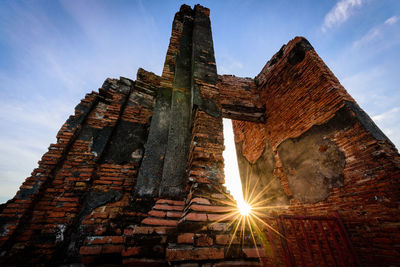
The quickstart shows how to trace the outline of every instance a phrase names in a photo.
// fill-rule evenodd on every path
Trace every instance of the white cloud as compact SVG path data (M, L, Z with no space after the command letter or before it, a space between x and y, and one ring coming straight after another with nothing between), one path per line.
M374 27L364 35L361 39L357 40L353 43L353 47L355 47L356 48L361 46L372 41L377 38L377 37L381 35L382 32L381 27Z
M385 24L387 24L391 25L396 23L399 19L399 17L397 16L393 16L391 17L385 21Z
M366 106L371 103L371 99L377 99L382 92L378 88L372 85L376 85L376 81L379 81L384 75L386 71L385 67L379 66L375 66L375 67L350 75L345 76L340 79L341 83L349 92L352 97L362 106ZM380 102L383 99L379 99Z
M227 55L224 55L220 57L219 56L217 64L218 74L236 74L242 70L243 68L243 64L239 61Z
M354 14L355 9L362 6L365 2L365 0L340 0L326 15L324 21L324 25L323 23L322 29L324 32L330 28L332 28L341 24L347 20L352 14Z
M64 121L68 118L68 114L73 114L73 109L71 109L71 104L66 104L65 101L53 99L53 102L47 103L44 101L39 105L37 105L38 99L36 99L31 102L25 103L10 102L0 101L0 105L3 107L0 110L0 120L4 122L9 122L11 123L18 122L19 125L30 126L34 126L42 129L51 130L55 130L59 129Z
M389 120L393 120L396 118L400 117L399 115L400 111L400 107L395 107L387 111L386 111L380 114L373 116L372 119L376 122L384 121Z
M41 101L37 99L31 99L23 103L8 101L0 101L0 121L3 131L0 131L0 179L1 183L0 190L0 203L4 202L13 197L24 180L32 171L37 166L37 162L46 151L51 142L56 142L56 134L59 129L67 118L68 115L73 113L72 108L62 100L45 101Z
M384 22L375 26L368 31L363 37L353 43L353 47L356 48L372 42L373 41L378 39L383 36L388 27L392 26L393 25L398 21L399 17L395 16L393 16L389 18Z

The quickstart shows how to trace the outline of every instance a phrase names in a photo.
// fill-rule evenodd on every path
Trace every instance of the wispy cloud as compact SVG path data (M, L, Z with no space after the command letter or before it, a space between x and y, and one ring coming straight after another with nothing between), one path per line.
M351 15L353 15L355 10L360 7L365 3L365 0L341 0L336 3L336 5L326 14L322 28L323 31L325 32L329 29L339 25L346 21Z
M391 109L380 114L373 116L372 119L377 122L380 121L390 120L394 120L398 115L400 111L400 107L395 107Z
M393 16L389 18L385 21L385 24L391 25L396 23L399 19L399 16Z
M398 16L393 16L389 18L384 22L379 24L380 25L375 26L368 31L363 37L353 43L353 47L356 48L372 42L373 41L383 37L386 29L396 24L399 18Z
M242 70L243 68L243 64L239 61L228 55L221 55L223 56L219 57L219 62L217 62L218 74L236 74Z
M381 24L380 26L374 27L367 32L361 39L357 40L353 43L353 47L356 48L357 48L365 44L370 42L379 37L382 33L382 29Z
M377 87L375 87L377 81L379 81L385 75L386 69L382 66L377 66L351 75L347 75L340 79L342 84L356 100L359 104L365 107L371 104L371 97L375 97L372 99L377 99L381 93ZM379 99L380 102L383 99Z
M0 177L1 181L0 192L0 203L10 199L17 191L22 182L31 172L37 166L37 162L46 151L50 143L56 141L55 137L58 130L71 112L70 106L63 99L48 101L35 99L24 103L13 102L0 100L0 122L3 128L8 130L0 131Z

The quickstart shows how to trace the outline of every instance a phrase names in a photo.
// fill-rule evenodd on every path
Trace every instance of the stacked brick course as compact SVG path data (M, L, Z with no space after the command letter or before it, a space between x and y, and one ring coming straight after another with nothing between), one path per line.
M75 264L116 266L121 265L144 266L264 266L287 264L281 235L272 230L279 229L275 216L280 214L303 215L328 215L337 210L343 219L363 264L372 266L398 264L400 239L399 224L399 156L395 148L355 103L304 38L296 38L283 47L267 64L256 79L217 75L208 9L198 5L193 9L184 4L174 18L170 43L161 77L139 68L136 81L125 78L106 80L98 92L89 93L75 109L75 115L71 116L58 132L56 144L52 144L31 176L27 178L14 198L2 206L0 212L0 265L64 265ZM271 226L258 224L259 229L242 226L246 218L238 215L236 203L224 187L224 161L222 155L224 148L222 117L234 119L234 130L244 190L263 196L263 208L256 213ZM312 265L313 254L300 249L292 251L294 257ZM296 242L296 227L286 233L287 242ZM310 245L316 251L317 243Z

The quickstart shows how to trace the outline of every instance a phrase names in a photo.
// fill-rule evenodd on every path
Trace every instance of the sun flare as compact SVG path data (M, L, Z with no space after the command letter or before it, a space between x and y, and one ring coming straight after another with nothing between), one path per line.
M237 203L239 211L242 216L249 216L251 211L252 210L250 205L244 201L238 201L238 203Z
M269 238L273 238L271 232L280 238L285 238L275 227L270 224L266 217L266 211L271 210L279 206L268 206L269 198L264 197L270 189L272 181L267 185L260 188L259 179L254 184L250 184L251 181L252 169L248 168L243 175L243 188L242 186L236 153L235 143L233 133L233 129L231 120L223 119L224 131L224 141L225 149L223 154L225 166L224 170L225 174L225 185L228 192L216 189L222 194L226 196L226 200L213 199L229 207L229 211L221 219L214 222L213 224L225 221L229 221L227 226L231 227L231 235L228 246L228 250L233 246L237 246L239 242L242 247L251 243L252 247L257 248L257 253L260 258L259 249L270 248Z

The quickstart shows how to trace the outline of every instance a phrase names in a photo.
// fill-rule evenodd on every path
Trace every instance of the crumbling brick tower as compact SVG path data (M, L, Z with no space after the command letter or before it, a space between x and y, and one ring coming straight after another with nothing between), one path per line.
M171 39L161 77L140 69L135 81L124 78L106 80L100 90L87 95L59 131L56 144L51 144L48 151L14 197L0 208L0 265L63 265L74 264L206 266L308 265L321 266L389 266L400 265L399 154L394 146L352 99L305 39L297 37L281 48L254 79L217 75L208 9L198 5L192 9L184 4L174 18ZM259 232L248 225L235 232L242 218L233 216L231 196L224 190L222 117L233 119L238 160L245 196L254 203Z

